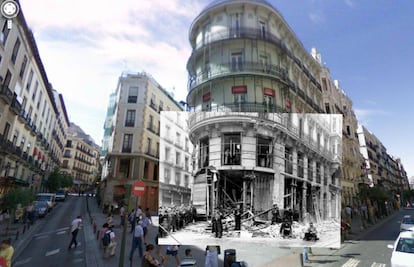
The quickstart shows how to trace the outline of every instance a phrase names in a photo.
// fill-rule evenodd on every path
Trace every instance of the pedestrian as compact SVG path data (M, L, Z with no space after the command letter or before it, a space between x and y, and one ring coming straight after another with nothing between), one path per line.
M0 258L4 259L5 262L7 267L11 267L11 261L14 254L14 249L11 245L11 241L10 239L6 239L1 242ZM6 265L2 265L0 266L4 266Z
M109 243L104 249L104 258L108 258L110 256L115 256L116 247L117 245L115 232L114 232L112 227L110 225L105 233L105 235L109 235Z
M304 240L307 241L312 241L310 240L316 241L320 239L317 236L317 232L316 228L311 221L307 230L305 233Z
M188 247L185 251L185 255L184 259L193 259L192 250L189 248Z
M133 232L135 228L136 214L135 209L131 209L133 210L129 213L128 217L129 223L130 221L131 228L130 233L134 233Z
M148 207L147 206L145 213L145 218L146 216L149 220L151 225L152 223L152 219L150 211Z
M160 262L161 266L164 266L164 262L165 263L167 259L166 255L162 254L161 247L158 243L158 235L156 235L155 240L155 246L157 247L155 247L157 258L158 256L158 261Z
M122 205L120 209L120 222L121 220L120 224L121 228L123 226L125 226L125 207Z
M150 244L149 243L146 247L146 250L142 258L141 267L145 267L160 266L159 262L152 256L152 253L154 249L154 245Z
M143 235L143 239L145 246L146 244L146 238L148 231L148 225L151 223L149 218L147 216L143 216L142 221L141 219L142 223L143 233L144 233Z
M72 221L70 228L70 233L72 234L72 238L68 248L69 251L71 248L73 243L74 244L76 249L77 245L77 240L76 240L78 232L81 227L82 220L80 215Z
M102 227L99 231L98 240L102 240L105 234L108 229L108 226L110 226L106 223L105 222L102 226ZM103 243L104 242L100 242L100 247L103 248L105 247Z
M285 218L285 220L281 225L280 230L280 234L281 234L283 238L290 237L291 237L292 233L292 228L291 224L287 218Z
M109 227L113 227L113 219L112 214L113 213L109 212L107 218L106 217L106 222L107 222Z
M216 211L215 216L213 220L213 226L215 233L215 237L218 238L222 238L223 230L222 217L219 211Z
M136 248L138 247L139 257L142 258L143 254L143 250L142 246L143 242L143 238L144 232L142 226L142 222L143 221L139 220L136 225L134 231L134 235L133 237L131 250L130 252L129 259L131 262L133 258L133 254Z
M241 229L241 213L240 206L238 205L234 212L235 222L235 231L240 231Z
M205 256L205 267L218 267L218 256L220 253L220 246L208 246L206 247Z
M166 252L167 258L169 254L170 255L174 257L176 261L177 266L180 266L180 260L178 255L178 251L179 247L178 245L169 245L171 246L167 246Z

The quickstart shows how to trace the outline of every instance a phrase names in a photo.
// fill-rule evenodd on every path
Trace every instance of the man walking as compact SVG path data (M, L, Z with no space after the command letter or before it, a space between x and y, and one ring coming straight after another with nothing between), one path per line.
M77 240L76 240L78 232L81 226L82 220L80 215L72 221L71 226L71 230L72 238L68 248L68 250L70 250L72 246L72 244L74 244L76 249L77 244Z
M142 246L143 242L144 231L142 227L142 222L143 221L139 220L136 225L134 230L134 234L132 242L132 247L130 253L129 259L131 262L133 258L133 254L136 248L138 247L139 255L141 259L143 255L143 250Z

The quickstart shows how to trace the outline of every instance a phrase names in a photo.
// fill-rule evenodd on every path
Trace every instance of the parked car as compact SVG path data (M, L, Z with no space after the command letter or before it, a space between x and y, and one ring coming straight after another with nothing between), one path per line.
M48 205L50 211L54 206L55 204L55 194L53 193L38 193L37 195L38 197L37 201L46 201Z
M401 232L393 245L387 245L388 248L393 249L391 260L391 267L409 267L413 266L414 258L414 232L408 231Z
M58 201L65 201L66 195L65 191L61 190L62 191L57 191L55 194L55 200Z
M413 217L409 215L406 215L402 218L400 226L400 231L414 231L414 219Z
M39 218L44 217L47 215L48 209L49 209L48 204L46 201L34 201L34 208L36 212L36 213Z

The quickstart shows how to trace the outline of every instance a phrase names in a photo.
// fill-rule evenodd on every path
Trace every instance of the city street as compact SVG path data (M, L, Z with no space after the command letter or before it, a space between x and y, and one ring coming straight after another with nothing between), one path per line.
M374 226L358 238L360 240L349 240L344 243L341 249L337 250L334 254L330 255L332 252L326 249L313 249L314 256L310 256L311 263L305 266L337 267L339 266L346 267L361 267L365 266L378 267L383 267L390 266L390 259L392 250L386 247L389 244L393 244L399 233L400 222L402 217L405 215L414 215L414 210L401 210L392 215L384 220L384 223Z

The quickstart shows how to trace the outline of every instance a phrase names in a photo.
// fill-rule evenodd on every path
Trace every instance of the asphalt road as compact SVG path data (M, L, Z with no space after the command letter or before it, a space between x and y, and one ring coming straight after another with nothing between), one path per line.
M382 224L370 230L365 234L361 236L359 240L352 241L352 240L346 242L343 248L339 250L333 255L324 257L322 253L317 252L315 253L320 255L311 258L312 262L311 266L336 267L340 266L343 267L389 267L392 250L386 247L389 244L393 244L399 233L400 220L405 215L414 215L414 210L401 210L396 214Z
M38 230L31 239L28 245L18 258L14 259L14 267L35 266L52 267L65 266L82 267L86 266L85 260L84 243L84 235L82 230L77 234L78 247L75 249L68 250L68 246L72 235L68 233L71 222L77 215L85 215L86 207L85 202L75 197L70 197L64 202L59 202L47 216L42 219L41 225Z

